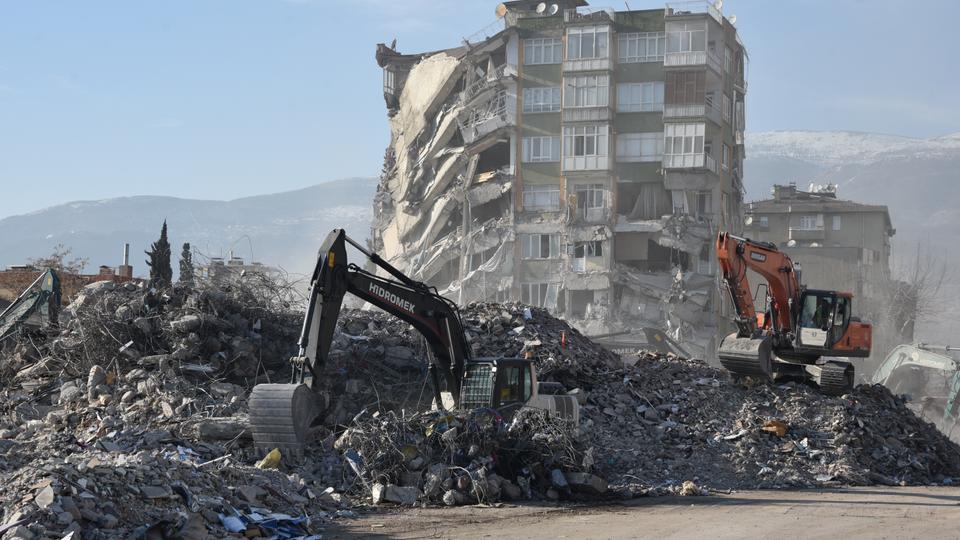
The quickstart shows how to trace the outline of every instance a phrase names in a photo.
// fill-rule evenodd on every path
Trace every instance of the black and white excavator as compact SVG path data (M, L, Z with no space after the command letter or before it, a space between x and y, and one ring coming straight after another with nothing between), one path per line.
M345 294L350 293L411 325L423 335L429 347L429 372L434 391L434 406L454 409L493 408L507 419L523 407L543 409L569 419L575 423L579 422L579 404L573 396L540 393L552 383L539 384L532 360L515 358L472 358L456 303L438 294L436 289L410 278L376 254L369 251L346 235L342 229L334 229L321 246L310 284L309 301L299 340L299 354L291 360L294 370L289 384L260 384L255 386L249 398L251 425L256 447L267 450L278 448L285 455L302 455L310 428L326 408L328 399L322 387L322 370L330 352L338 318ZM347 261L347 244L353 246L390 277L381 277Z

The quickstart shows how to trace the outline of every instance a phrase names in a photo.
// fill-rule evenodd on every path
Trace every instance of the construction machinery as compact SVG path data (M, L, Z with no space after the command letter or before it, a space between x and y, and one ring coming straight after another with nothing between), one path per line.
M772 243L759 242L720 232L716 242L716 252L724 283L730 293L735 311L738 331L725 337L718 348L718 356L723 367L735 375L761 376L771 380L783 378L800 379L816 383L824 394L840 395L853 387L854 369L851 363L841 358L870 356L872 327L852 315L852 293L809 289L801 284L801 267ZM763 306L758 310L748 279L748 270L759 274L767 283L758 287L766 286Z
M57 321L61 300L61 288L59 276L54 269L46 269L8 306L0 314L0 344L25 329L29 328L36 329Z
M263 449L279 448L285 454L301 455L311 426L328 405L321 378L324 365L330 353L337 321L344 297L348 292L408 323L420 332L428 343L429 373L434 391L434 405L440 408L492 408L507 419L524 407L544 409L579 422L579 407L575 397L566 395L544 395L550 384L538 384L536 369L531 360L515 358L472 358L457 306L428 285L412 279L347 236L342 229L334 229L321 246L310 284L309 301L299 340L299 354L292 359L293 372L290 384L260 384L255 386L249 399L252 432L256 446ZM347 244L355 248L390 277L382 277L347 262Z

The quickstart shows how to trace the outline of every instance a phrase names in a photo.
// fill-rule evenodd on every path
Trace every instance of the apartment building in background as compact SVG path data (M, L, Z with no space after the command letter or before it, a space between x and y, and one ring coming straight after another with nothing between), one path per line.
M516 300L549 308L590 334L639 331L642 326L661 327L702 355L710 350L722 308L715 284L714 236L718 230L741 231L747 55L733 22L711 3L690 2L649 9L594 8L582 0L542 2L519 0L497 5L498 22L452 49L403 55L394 46L377 45L377 60L382 69L391 136L375 206L372 244L388 261L463 303L480 300Z

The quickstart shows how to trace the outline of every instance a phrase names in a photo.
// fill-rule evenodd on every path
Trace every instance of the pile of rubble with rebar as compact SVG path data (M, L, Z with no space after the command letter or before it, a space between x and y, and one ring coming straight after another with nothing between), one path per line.
M474 355L533 358L542 381L561 383L582 405L579 426L533 409L506 418L493 409L432 410L425 347L416 331L378 311L343 311L322 383L333 397L302 460L255 450L249 433L247 396L255 383L288 381L302 313L291 288L249 276L222 287L175 288L161 293L134 285L95 284L85 288L61 316L59 329L22 334L0 351L0 480L3 484L1 530L15 538L79 536L97 538L256 535L289 539L319 533L327 520L347 518L380 504L447 505L536 500L556 501L669 494L704 495L716 490L874 484L950 484L960 477L960 450L883 387L862 386L844 397L826 397L803 385L732 381L724 373L695 361L647 352L621 359L544 310L516 304L470 303L460 311Z

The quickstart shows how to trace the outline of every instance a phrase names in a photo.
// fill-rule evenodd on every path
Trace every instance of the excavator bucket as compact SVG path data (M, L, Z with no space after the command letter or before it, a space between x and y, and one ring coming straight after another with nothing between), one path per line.
M277 447L283 456L302 457L309 429L315 420L325 409L324 397L303 384L258 384L253 389L249 398L251 429L256 447L264 452L268 452Z
M732 333L723 339L718 349L718 356L722 366L734 375L753 376L763 377L768 379L772 377L773 372L771 346L771 341L769 337L754 338L744 337L738 337L737 333Z

